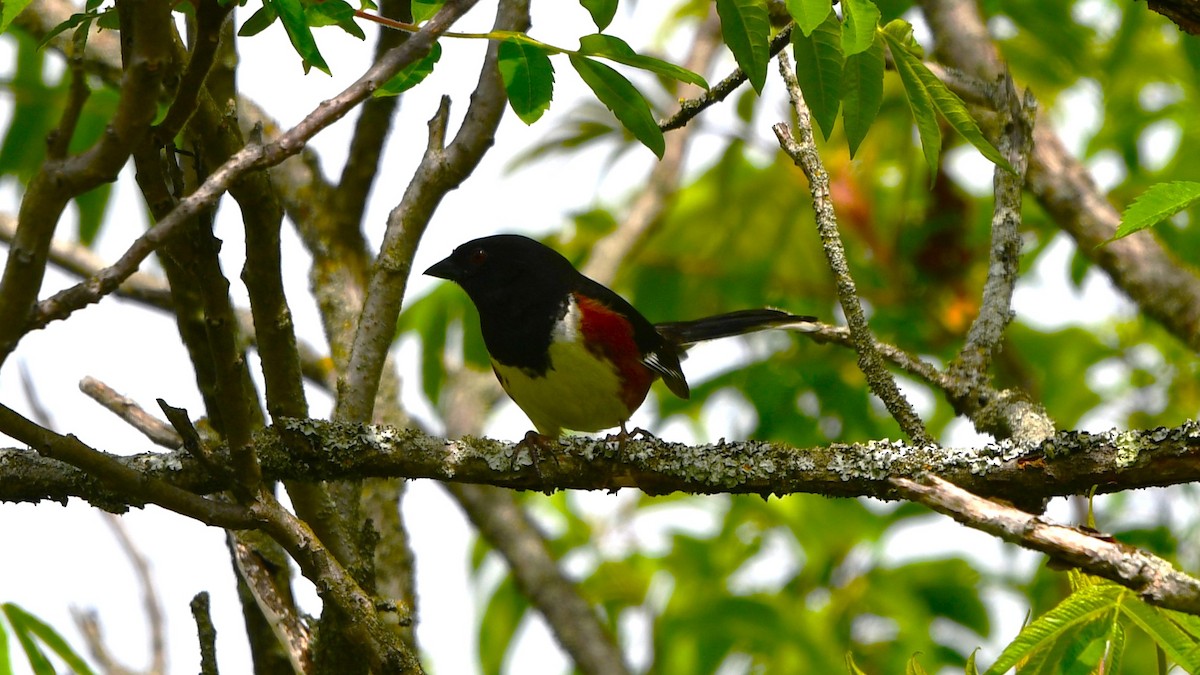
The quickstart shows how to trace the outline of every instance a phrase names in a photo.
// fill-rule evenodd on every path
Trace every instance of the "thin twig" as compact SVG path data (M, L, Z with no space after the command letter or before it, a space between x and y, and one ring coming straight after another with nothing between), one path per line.
M903 431L919 445L931 443L923 423L899 389L875 348L875 340L872 335L848 265L829 193L829 181L815 144L810 115L786 52L779 55L779 70L787 86L797 117L798 140L793 137L787 123L778 123L773 128L782 148L804 172L809 181L817 227L828 262L834 275L840 301L859 357L858 362L872 390L884 403Z
M739 67L707 92L697 98L685 100L680 103L680 109L670 117L659 122L659 128L664 132L682 127L704 110L716 103L722 101L749 78ZM777 56L789 43L794 24L788 24L769 42L769 57Z
M182 448L183 440L171 427L151 415L134 400L120 394L104 383L87 375L79 383L79 390L125 421L157 445L171 449Z

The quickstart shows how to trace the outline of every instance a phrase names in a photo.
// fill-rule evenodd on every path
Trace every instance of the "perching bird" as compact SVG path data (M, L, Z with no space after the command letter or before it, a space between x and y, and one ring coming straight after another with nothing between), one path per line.
M564 256L537 241L520 235L495 235L474 240L458 246L450 256L427 269L425 274L457 282L466 292L479 312L482 332L494 371L505 391L528 416L542 437L558 438L563 429L588 432L617 427L626 435L625 423L642 404L653 381L660 377L676 396L689 398L689 388L679 364L687 347L698 342L780 327L809 333L818 329L815 317L794 315L775 309L744 310L688 321L653 324L613 291L578 272Z

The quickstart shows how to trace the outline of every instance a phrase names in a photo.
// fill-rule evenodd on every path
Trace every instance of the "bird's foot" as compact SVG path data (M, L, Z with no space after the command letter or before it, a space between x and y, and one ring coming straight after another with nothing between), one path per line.
M549 494L554 491L545 485L541 468L541 451L551 451L550 456L558 467L558 458L554 452L557 438L541 434L530 429L516 447L518 450L524 448L528 450L534 471L538 478L543 484L542 493Z
M625 450L627 442L631 439L641 438L643 440L659 440L650 432L640 427L635 427L632 431L628 431L623 421L620 426L620 432L615 434L609 434L606 438L606 442L617 441L617 461L621 463L626 463Z

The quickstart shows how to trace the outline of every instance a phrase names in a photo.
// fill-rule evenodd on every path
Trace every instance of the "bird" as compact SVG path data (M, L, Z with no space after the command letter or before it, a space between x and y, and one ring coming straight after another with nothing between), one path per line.
M454 282L464 290L478 311L483 339L496 377L507 394L528 417L538 433L530 432L526 439L557 439L564 431L593 432L619 427L621 440L630 436L625 423L643 403L653 382L661 378L673 394L686 400L691 393L680 363L687 349L695 343L769 329L789 329L805 333L820 330L816 317L791 314L777 309L741 310L698 319L653 324L619 294L579 272L566 257L536 240L517 234L500 234L467 241L423 273Z

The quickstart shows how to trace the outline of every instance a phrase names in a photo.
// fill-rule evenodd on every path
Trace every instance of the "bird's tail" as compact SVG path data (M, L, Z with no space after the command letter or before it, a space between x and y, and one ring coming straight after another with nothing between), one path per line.
M752 309L732 312L689 321L672 322L656 324L657 331L670 341L683 347L704 341L739 335L757 331L772 329L782 329L803 332L814 332L820 329L816 317L795 315L780 310L770 309Z

